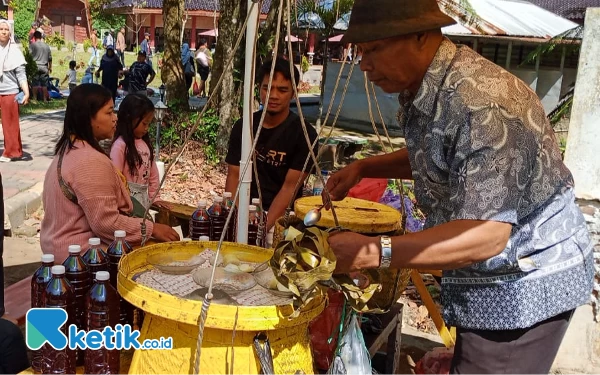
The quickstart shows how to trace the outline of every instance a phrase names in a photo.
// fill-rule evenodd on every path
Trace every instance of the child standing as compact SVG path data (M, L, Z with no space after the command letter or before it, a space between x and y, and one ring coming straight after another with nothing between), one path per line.
M68 86L70 91L74 90L74 89L77 85L76 61L72 60L69 63L69 69L65 77L61 83L61 87L67 80L69 82Z
M110 155L111 160L116 167L126 177L133 202L134 198L145 208L152 204L151 200L159 189L159 178L158 169L154 160L154 153L147 130L154 119L154 107L152 101L145 96L137 94L128 94L120 104L116 129ZM153 203L158 206L169 207L166 203L161 201L158 194Z

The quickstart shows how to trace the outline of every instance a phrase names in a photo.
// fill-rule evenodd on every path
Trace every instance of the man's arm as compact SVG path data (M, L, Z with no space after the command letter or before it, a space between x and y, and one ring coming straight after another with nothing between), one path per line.
M228 169L226 181L225 190L226 192L230 192L232 193L232 197L234 197L237 191L237 187L239 182L240 167L235 165L228 164Z
M512 224L502 222L485 220L455 220L444 224L419 232L392 237L392 250L390 267L395 269L404 268L439 269L445 270L462 268L491 258L501 253L507 245L512 229ZM380 238L346 232L334 235L329 238L329 242L337 257L336 271L341 273L363 269L377 268L380 266L381 252Z
M151 67L150 72L150 79L146 84L146 85L150 85L151 83L154 79L156 75L156 73ZM147 66L149 66L148 64Z
M327 182L327 189L329 192L332 200L336 201L345 198L349 190L354 186L359 183L362 178L379 178L412 179L412 172L408 156L408 150L406 148L387 154L372 157L354 162L331 176Z
M308 174L298 170L290 169L288 171L283 185L274 199L268 211L267 230L270 230L275 224L276 220L283 216L290 201L294 196L294 191L299 179L305 180Z

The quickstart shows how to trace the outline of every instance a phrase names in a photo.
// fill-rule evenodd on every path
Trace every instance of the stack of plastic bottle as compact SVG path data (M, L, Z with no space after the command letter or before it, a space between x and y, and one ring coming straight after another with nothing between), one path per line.
M120 309L119 296L117 291L110 283L110 274L106 271L98 271L93 284L86 298L86 307L87 313L86 318L88 330L96 330L102 332L105 327L109 326L115 329L116 325L120 323ZM115 349L109 350L105 348L101 348L97 350L86 349L85 354L85 374L120 374L120 351Z
M72 323L80 330L102 330L109 325L114 328L118 324L133 324L133 307L121 298L116 289L118 266L121 257L133 249L125 240L126 233L122 231L115 231L115 239L105 253L100 246L101 242L97 237L89 240L90 247L83 257L80 254L82 248L78 245L69 245L69 255L62 265L54 265L54 255L46 254L42 255L42 265L34 272L31 282L31 306L37 308L63 308L68 314L67 323L61 328L66 336L68 328ZM119 374L120 351L116 350L72 350L68 348L57 350L46 344L32 354L32 368L35 373L56 374L64 374L75 373L76 366L85 365L85 373Z
M34 273L31 282L31 308L40 308L45 307L45 290L52 277L51 269L54 265L54 255L50 254L44 254L42 257L42 264ZM33 371L40 374L43 370L43 362L44 362L42 349L33 352L31 363Z
M81 247L78 245L69 245L69 255L63 263L65 270L65 277L72 287L74 294L74 322L79 330L86 330L85 313L85 300L86 296L89 291L91 283L91 277L89 269L81 256ZM77 349L77 365L83 365L84 357L84 351Z
M68 328L71 324L75 324L75 301L73 288L67 279L65 273L65 267L62 265L54 265L51 269L52 276L47 285L44 294L44 307L49 308L59 308L63 309L67 312L68 316L67 322L60 329L66 337ZM41 366L41 372L45 374L75 374L76 370L76 352L67 346L63 349L55 349L48 344L44 344L40 350L42 359Z
M219 241L223 232L225 228L225 224L227 216L227 211L223 203L223 198L218 196L214 198L213 203L208 210L208 214L210 219L210 236L209 236L212 241ZM229 241L229 239L226 232L225 241Z
M206 200L200 200L197 207L190 220L189 225L189 236L192 240L197 241L202 236L208 236L210 239L211 233L211 226L210 217L208 213Z
M89 242L89 248L83 256L83 261L87 264L91 274L91 279L92 281L96 279L96 275L98 271L109 271L109 260L108 256L101 246L101 240L98 238L90 238L88 244Z
M122 230L116 230L114 234L115 239L109 246L107 250L107 255L109 259L110 284L117 290L117 279L119 262L122 256L132 251L132 248L129 243L125 240L126 232ZM120 324L131 324L133 327L134 321L134 307L126 301L120 296Z
M260 220L258 214L256 205L249 205L248 230L248 235L247 239L248 239L247 243L252 246L257 246L258 237L258 233Z

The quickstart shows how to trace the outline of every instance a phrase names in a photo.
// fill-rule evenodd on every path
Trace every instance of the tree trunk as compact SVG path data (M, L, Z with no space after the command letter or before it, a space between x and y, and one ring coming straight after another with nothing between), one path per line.
M181 52L180 35L182 27L182 23L184 7L184 0L163 0L163 11L165 47L161 69L161 78L166 87L166 99L171 107L173 107L177 110L189 110L187 87L186 87L183 66L181 59ZM153 63L157 64L158 60Z
M240 118L240 113L244 68L243 64L244 40L236 52L236 56L231 66L225 66L233 49L243 23L247 16L247 0L220 0L219 40L216 47L211 74L210 89L214 88L223 74L223 82L216 96L215 106L220 120L220 128L217 147L219 154L224 155L227 150L230 132L234 122Z

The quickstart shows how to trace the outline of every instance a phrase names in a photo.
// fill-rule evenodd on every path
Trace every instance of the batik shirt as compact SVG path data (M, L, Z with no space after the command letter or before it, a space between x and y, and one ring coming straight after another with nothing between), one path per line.
M554 134L536 94L522 81L465 46L457 47L446 38L441 44L414 99L401 94L398 119L405 135L415 186L416 199L427 217L425 227L429 228L455 220L489 220L513 224L508 245L499 255L464 268L443 272L442 297L444 319L448 324L465 328L499 330L524 328L585 303L589 300L593 280L592 245L583 216L575 203L572 175L563 163Z

